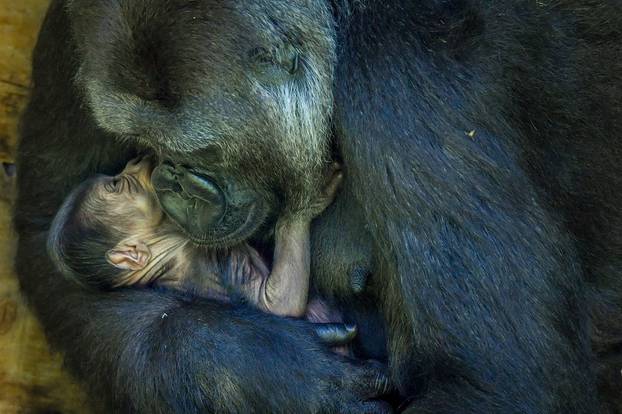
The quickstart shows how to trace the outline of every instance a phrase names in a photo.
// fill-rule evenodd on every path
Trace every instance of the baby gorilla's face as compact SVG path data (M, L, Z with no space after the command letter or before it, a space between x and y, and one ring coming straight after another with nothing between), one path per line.
M154 189L151 183L151 175L154 167L152 158L142 157L129 161L123 171L114 177L106 176L100 179L93 190L93 197L97 197L97 204L100 209L106 209L102 213L114 220L112 225L123 230L129 234L133 234L157 227L163 221L163 214L156 197Z

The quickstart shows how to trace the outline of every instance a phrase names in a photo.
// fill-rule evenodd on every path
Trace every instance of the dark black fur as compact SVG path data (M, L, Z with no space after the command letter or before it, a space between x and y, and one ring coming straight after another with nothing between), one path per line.
M346 174L344 192L315 228L313 262L317 289L340 300L353 319L373 320L356 309L374 302L386 323L387 353L395 382L415 413L594 413L600 408L615 412L621 344L622 225L620 147L622 79L622 7L613 2L584 1L370 0L333 3L337 30L337 60L334 87L334 134ZM68 189L94 172L115 173L136 150L97 128L73 81L78 57L61 0L51 6L35 55L33 97L24 117L19 159L19 194L16 222L20 237L17 265L25 294L30 298L52 342L66 353L69 365L115 408L143 412L198 412L204 410L239 412L351 411L365 393L360 391L361 375L352 381L353 366L322 350L304 323L151 291L131 291L93 295L80 291L52 272L43 254L46 228ZM163 91L148 83L142 95L170 106L179 97L167 82L185 74L159 63L150 82L169 85ZM296 180L286 174L270 181L246 180L261 187L276 189ZM349 275L367 273L371 270L366 289L353 288ZM180 161L206 162L209 152L175 155ZM382 356L382 348L372 343L360 347L370 355ZM255 161L275 161L250 143L257 153ZM244 114L234 113L233 130ZM167 45L151 44L148 52Z
M618 160L622 86L620 36L622 9L597 2L569 1L553 4L523 2L429 1L419 2L371 2L353 10L341 25L336 86L336 133L348 179L345 184L353 192L377 249L377 267L373 274L382 290L375 294L388 321L389 355L394 377L402 394L416 396L411 406L415 413L523 413L594 413L600 405L613 411L622 390L602 387L600 403L596 389L595 357L619 351L621 304L620 242L622 169ZM335 227L336 218L314 232L317 246L329 253L349 229ZM343 266L344 256L326 257L315 266L325 290L335 290L329 269ZM617 379L621 365L601 363L600 370Z

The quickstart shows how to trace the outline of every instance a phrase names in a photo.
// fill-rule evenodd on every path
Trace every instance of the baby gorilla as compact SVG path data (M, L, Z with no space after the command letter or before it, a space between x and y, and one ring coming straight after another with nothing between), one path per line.
M82 183L66 199L53 222L48 242L49 253L62 272L82 283L99 288L157 285L227 302L236 297L247 301L264 311L283 316L301 316L307 313L307 317L315 322L337 322L338 316L316 299L307 309L310 272L310 222L331 203L342 179L342 174L335 164L332 168L324 190L305 215L292 218L282 217L276 222L273 266L271 272L258 252L246 243L225 249L214 249L193 243L169 220L160 207L151 180L154 165L149 157L130 161L122 172L115 177L99 175Z

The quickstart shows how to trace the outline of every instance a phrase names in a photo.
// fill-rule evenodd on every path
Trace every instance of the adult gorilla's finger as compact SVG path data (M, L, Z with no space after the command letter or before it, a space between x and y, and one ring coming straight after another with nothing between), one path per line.
M323 342L330 346L339 346L349 344L354 338L358 331L356 325L340 323L324 323L320 324L315 324L314 330Z
M353 408L347 410L347 412L354 412L364 414L392 414L394 411L389 403L382 401L368 401L357 404L356 408L352 407Z
M383 396L391 392L394 388L387 366L377 361L369 360L362 363L358 369L350 376L344 377L344 385L349 389L351 389L366 399L371 399Z
M363 292L366 286L367 282L369 278L370 272L369 270L363 267L357 266L352 270L351 275L351 286L354 292L358 294Z

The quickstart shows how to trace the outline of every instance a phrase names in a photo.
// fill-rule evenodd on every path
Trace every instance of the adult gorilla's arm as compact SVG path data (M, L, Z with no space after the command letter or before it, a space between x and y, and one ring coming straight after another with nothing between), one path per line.
M46 232L57 208L70 189L86 177L96 172L115 173L132 154L133 148L124 147L95 127L73 85L77 62L62 1L54 1L47 15L34 56L32 97L22 120L22 138L18 151L18 195L15 224L19 237L16 265L22 288L39 318L52 345L63 352L70 369L90 386L92 397L99 397L109 405L109 412L167 413L174 412L279 412L354 411L374 409L360 401L375 394L377 371L368 365L355 365L328 351L317 339L310 323L279 318L246 308L235 308L151 290L130 290L102 293L84 291L55 272L45 253Z
M389 322L389 353L398 387L403 394L417 396L411 406L414 413L547 413L560 412L589 413L596 409L594 379L590 368L586 310L579 288L582 282L575 251L528 175L521 157L528 142L521 136L517 115L506 110L519 110L512 93L516 84L524 89L537 83L528 77L508 80L509 74L534 76L538 60L530 61L520 43L527 37L508 40L510 33L521 37L521 30L535 30L523 9L525 21L502 19L502 14L486 16L489 6L471 10L471 2L397 1L355 4L341 27L336 85L336 124L338 141L351 187L364 211L365 222L380 250L379 275L387 291L380 293ZM427 374L425 393L413 388Z

